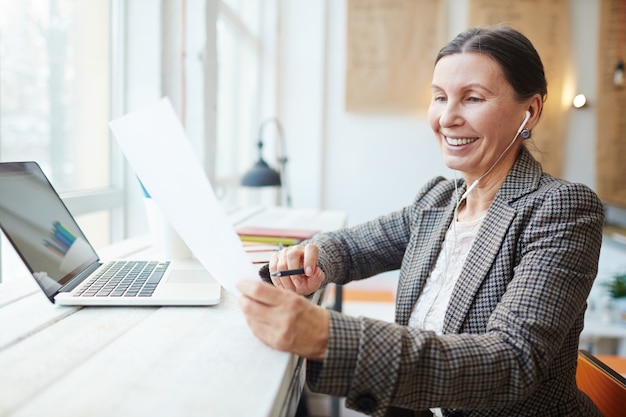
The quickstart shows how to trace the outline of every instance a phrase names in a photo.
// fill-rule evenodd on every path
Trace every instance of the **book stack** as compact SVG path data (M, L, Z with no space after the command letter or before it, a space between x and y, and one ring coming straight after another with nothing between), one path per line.
M309 229L295 229L268 227L250 226L242 226L236 229L236 230L250 258L253 263L267 263L273 254L284 247L297 244L319 232L319 230Z

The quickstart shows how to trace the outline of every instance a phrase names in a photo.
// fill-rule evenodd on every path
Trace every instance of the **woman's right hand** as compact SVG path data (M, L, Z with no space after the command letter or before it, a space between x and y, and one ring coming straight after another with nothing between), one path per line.
M271 280L276 287L283 288L293 291L301 295L308 295L319 289L325 278L325 274L317 265L319 253L318 247L314 244L308 244L304 246L297 245L286 248L274 254L270 260L269 265L270 275L275 272L292 269L304 268L305 273L302 275L294 275L282 277L275 277L271 276Z

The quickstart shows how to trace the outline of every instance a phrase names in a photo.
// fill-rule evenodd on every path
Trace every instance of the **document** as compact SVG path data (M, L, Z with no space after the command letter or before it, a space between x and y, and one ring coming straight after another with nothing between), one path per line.
M258 278L258 272L249 259L233 226L224 212L171 104L166 97L154 104L109 122L109 126L134 171L147 191L196 258L228 292L238 295L235 285L239 280Z

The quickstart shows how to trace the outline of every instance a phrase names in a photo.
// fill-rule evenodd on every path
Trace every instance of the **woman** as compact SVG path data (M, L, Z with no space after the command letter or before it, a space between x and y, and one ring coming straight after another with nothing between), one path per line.
M439 52L433 72L432 95L428 118L446 165L461 174L462 180L433 179L420 190L412 205L359 226L317 236L306 245L290 248L277 254L270 262L270 271L305 267L304 275L272 278L274 286L262 282L242 281L240 304L253 333L269 346L307 357L307 384L315 391L346 398L346 406L374 416L429 415L429 409L439 416L600 416L592 402L576 388L575 376L578 344L589 292L596 275L602 233L603 207L596 195L585 186L556 179L544 173L523 144L539 120L547 92L543 66L535 48L525 36L509 27L473 28L461 34ZM308 303L303 296L332 281L341 284L400 268L396 307L396 323L349 317Z

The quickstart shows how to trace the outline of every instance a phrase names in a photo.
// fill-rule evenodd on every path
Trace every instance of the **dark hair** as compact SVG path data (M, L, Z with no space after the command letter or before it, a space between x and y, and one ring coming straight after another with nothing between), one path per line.
M547 83L542 62L535 48L528 38L518 31L506 26L497 26L492 28L475 27L461 33L438 52L435 64L443 57L459 53L472 52L484 54L495 60L501 67L505 77L512 87L520 100L529 98L536 94L540 94L544 102L547 95Z

